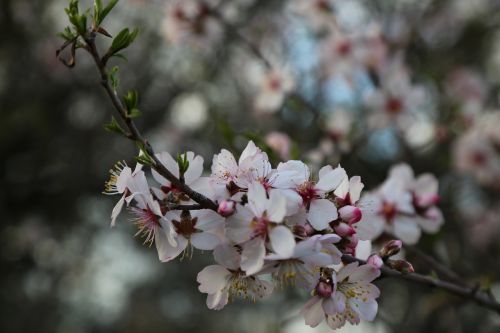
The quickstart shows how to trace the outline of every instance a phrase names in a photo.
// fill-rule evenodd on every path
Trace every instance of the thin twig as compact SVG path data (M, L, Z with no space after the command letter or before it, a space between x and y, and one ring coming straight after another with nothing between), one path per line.
M171 182L173 186L177 188L203 207L212 210L217 211L217 204L208 198L192 189L169 171L159 160L150 144L142 135L136 126L132 118L128 116L127 110L124 106L109 82L108 77L108 71L97 49L95 42L95 34L93 31L88 38L84 38L87 45L86 50L91 54L100 74L101 80L101 84L105 90L117 112L129 130L128 138L136 142L141 143L145 150L151 157L154 163L152 166L157 172Z
M402 244L406 249L415 255L425 263L431 267L435 272L443 278L449 281L454 283L459 284L465 287L469 287L469 285L456 273L432 257L425 253L417 247L412 245Z
M382 276L390 277L404 280L419 284L437 288L446 291L450 293L475 302L479 305L494 311L500 314L500 304L497 300L493 298L487 293L482 291L477 288L472 288L459 285L454 283L415 273L404 274L386 266L382 266L380 269ZM343 255L342 260L348 263L357 262L361 264L366 264L366 261L355 258L349 255Z

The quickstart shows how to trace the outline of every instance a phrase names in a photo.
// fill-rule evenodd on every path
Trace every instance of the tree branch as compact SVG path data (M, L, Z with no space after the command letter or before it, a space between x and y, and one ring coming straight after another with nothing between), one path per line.
M128 116L128 112L112 87L109 82L108 75L108 70L96 47L95 41L96 33L91 31L90 36L84 39L87 46L86 49L91 55L99 71L102 85L117 112L129 130L127 137L132 140L140 143L151 157L154 163L152 166L157 172L171 182L173 186L180 190L204 208L216 211L218 207L216 203L211 200L200 193L196 192L170 172L159 160L150 144L142 135L136 126L132 118Z
M453 283L415 273L404 274L388 267L384 265L380 269L382 276L400 279L412 282L418 284L436 288L443 290L447 292L475 302L479 305L494 311L500 314L500 304L492 295L477 289L463 286ZM348 263L357 262L361 264L366 264L366 261L355 258L349 255L343 255L342 260Z

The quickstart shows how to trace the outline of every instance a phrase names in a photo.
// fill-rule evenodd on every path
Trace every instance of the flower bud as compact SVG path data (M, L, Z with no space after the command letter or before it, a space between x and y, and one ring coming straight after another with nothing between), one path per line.
M321 297L327 298L331 296L333 292L333 287L330 283L323 281L321 281L317 284L316 289L316 294Z
M356 230L348 224L340 222L337 226L334 227L335 231L336 234L342 237L348 237L354 235L356 232Z
M412 264L405 260L390 260L385 263L389 266L389 267L398 271L404 274L407 274L415 272L414 271Z
M339 209L339 214L342 220L348 224L352 224L356 223L360 221L362 217L362 213L360 209L357 207L348 205L343 207Z
M382 267L384 263L382 259L379 255L375 254L371 254L367 260L367 264L371 265L379 269L380 268Z
M386 259L399 253L402 247L402 241L400 240L391 240L385 244L383 248L379 251L379 255L384 259Z
M221 202L220 201L217 212L222 216L224 217L228 217L235 213L236 208L236 204L235 201L230 200L226 200Z

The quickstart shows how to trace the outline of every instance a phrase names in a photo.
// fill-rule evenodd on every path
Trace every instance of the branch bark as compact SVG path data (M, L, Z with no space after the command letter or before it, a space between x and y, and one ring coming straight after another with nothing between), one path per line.
M217 211L218 205L210 199L192 189L169 171L158 159L152 147L146 139L142 135L136 126L132 118L129 117L126 109L109 82L108 75L108 70L105 63L101 57L95 43L95 33L92 32L89 37L85 39L87 50L91 55L98 69L101 80L101 84L106 92L118 114L129 130L127 137L133 141L141 143L146 151L152 158L154 162L153 168L161 175L171 182L173 186L180 190L196 202L203 208L209 209Z
M500 303L491 295L476 288L467 287L450 282L415 273L404 274L386 266L382 266L380 269L382 276L394 278L409 281L418 284L436 288L443 290L447 292L475 302L481 306L487 308L500 314ZM347 255L343 255L342 260L348 263L357 262L361 264L366 264L366 261Z

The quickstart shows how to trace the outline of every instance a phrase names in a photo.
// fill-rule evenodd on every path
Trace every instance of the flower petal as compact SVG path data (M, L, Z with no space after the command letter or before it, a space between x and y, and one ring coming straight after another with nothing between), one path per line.
M252 240L248 242L243 245L243 250L241 256L241 269L246 272L247 275L251 275L256 273L260 271L264 264L265 251L264 240L260 237Z
M198 273L197 278L197 282L200 283L198 288L200 292L204 293L213 294L221 290L225 287L227 283L227 279L231 274L227 269L222 266L218 265L212 265L206 267Z
M318 200L314 200L311 202L309 211L307 215L309 221L313 227L317 230L323 230L327 228L329 223L334 220L337 219L338 215L336 206L330 201L326 199L320 199Z
M271 230L269 236L272 248L274 252L280 256L284 257L289 258L293 255L295 246L295 241L294 236L291 231L287 227L283 226L277 226Z

